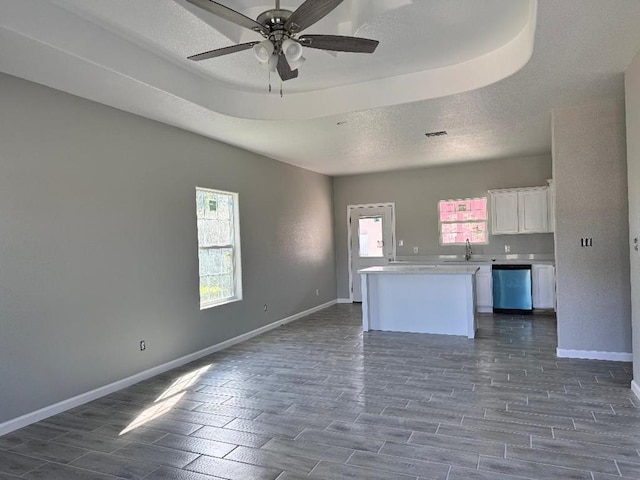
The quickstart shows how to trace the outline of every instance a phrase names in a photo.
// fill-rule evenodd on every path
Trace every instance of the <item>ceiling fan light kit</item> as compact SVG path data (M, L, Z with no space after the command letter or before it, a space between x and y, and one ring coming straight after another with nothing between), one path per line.
M253 51L255 56L260 63L268 63L274 52L275 51L275 47L271 41L267 39L253 46Z
M299 43L295 41L290 38L286 38L282 43L282 50L287 58L288 61L290 62L298 60L302 57L303 52L302 51L302 47Z
M305 29L319 21L338 6L344 0L305 0L294 12L280 8L280 1L276 0L275 8L262 13L255 20L212 0L187 0L188 2L232 23L259 33L266 40L244 43L189 56L190 60L199 61L251 49L259 62L268 65L270 71L277 71L282 81L287 81L298 77L298 69L304 62L303 47L340 52L365 53L374 53L379 41L349 36L323 35L298 35Z

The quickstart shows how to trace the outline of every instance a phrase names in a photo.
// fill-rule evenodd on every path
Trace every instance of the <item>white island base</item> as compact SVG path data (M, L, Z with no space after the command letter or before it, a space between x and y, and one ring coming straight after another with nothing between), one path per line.
M375 330L455 335L462 335L472 339L477 329L475 290L475 274L479 267L469 266L391 265L360 270L362 286L363 331Z

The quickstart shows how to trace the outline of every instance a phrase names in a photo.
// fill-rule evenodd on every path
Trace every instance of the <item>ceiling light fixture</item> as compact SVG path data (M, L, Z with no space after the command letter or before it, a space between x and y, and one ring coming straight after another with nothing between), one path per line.
M290 38L286 38L282 43L281 49L285 56L292 70L297 70L299 66L303 64L305 60L303 56L303 52L302 45L296 41L295 41Z
M255 56L260 63L268 63L273 55L275 48L273 43L268 39L258 43L253 46L253 52Z
M200 61L252 49L258 61L269 66L271 71L277 71L280 79L284 82L298 77L298 67L304 62L303 47L334 52L373 53L380 42L376 40L350 36L307 34L300 33L322 19L341 4L344 0L306 0L294 11L281 8L279 0L275 0L275 8L263 12L254 20L213 0L185 0L190 3L241 27L251 30L263 36L265 40L248 42L229 46L189 56L189 60Z

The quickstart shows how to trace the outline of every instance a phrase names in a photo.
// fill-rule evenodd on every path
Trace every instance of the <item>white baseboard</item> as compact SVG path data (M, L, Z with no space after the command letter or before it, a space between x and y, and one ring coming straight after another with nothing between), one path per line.
M633 354L625 352L590 351L580 350L563 349L557 348L557 357L562 358L590 359L597 360L615 361L626 362L631 362L633 359Z
M493 307L482 307L478 306L477 309L477 313L493 313Z
M0 424L0 436L1 436L52 416L94 400L160 374L232 346L264 333L336 304L338 300L334 300L298 313L246 333L220 343L201 350L112 383L59 402L10 420Z
M337 301L338 304L343 304L352 303L351 299L347 298L338 298Z
M639 399L640 399L640 384L637 383L636 380L632 380L631 385L631 389L635 396Z

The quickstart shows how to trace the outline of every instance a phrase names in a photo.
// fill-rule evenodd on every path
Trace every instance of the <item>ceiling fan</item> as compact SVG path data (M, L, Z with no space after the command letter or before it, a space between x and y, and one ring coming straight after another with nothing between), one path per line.
M298 78L298 68L304 61L302 47L339 52L373 53L379 44L376 40L350 36L324 35L298 35L305 29L316 23L339 5L344 0L307 0L294 11L280 8L280 0L276 0L275 7L260 14L255 21L240 13L212 0L186 0L190 3L233 23L261 34L266 40L245 43L217 49L190 56L190 60L199 61L251 49L259 61L269 65L271 71L277 71L282 81Z

